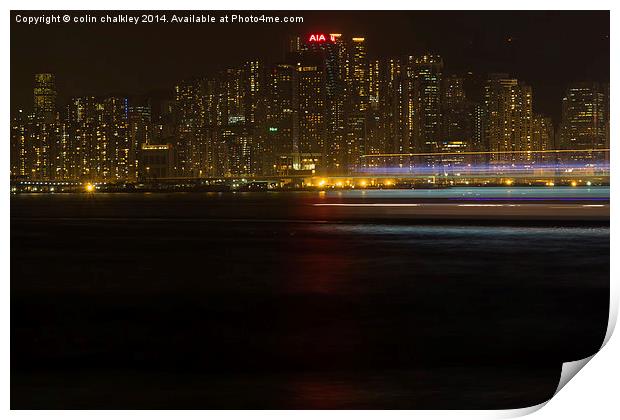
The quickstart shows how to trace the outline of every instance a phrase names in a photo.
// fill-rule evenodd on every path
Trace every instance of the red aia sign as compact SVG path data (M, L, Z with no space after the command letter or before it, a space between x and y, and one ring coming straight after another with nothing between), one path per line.
M335 42L335 36L333 35L326 36L325 34L311 34L309 38L309 42L325 42L329 39L331 42Z

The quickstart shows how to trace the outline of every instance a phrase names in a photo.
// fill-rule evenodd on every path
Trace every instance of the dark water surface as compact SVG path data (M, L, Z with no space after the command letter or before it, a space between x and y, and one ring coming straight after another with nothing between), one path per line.
M590 356L600 347L606 330L609 296L609 228L603 223L483 223L479 221L418 223L415 219L392 221L384 208L361 219L340 209L313 206L326 198L317 194L169 194L13 196L11 202L11 408L353 408L472 409L525 407L548 400L556 389L562 362ZM356 203L356 197L339 197L337 203Z

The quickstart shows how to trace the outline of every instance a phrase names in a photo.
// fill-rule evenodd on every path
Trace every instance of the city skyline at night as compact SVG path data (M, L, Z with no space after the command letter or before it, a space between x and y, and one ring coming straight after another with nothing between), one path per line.
M609 150L609 86L602 72L599 80L577 79L562 85L562 94L553 99L561 110L560 118L536 110L549 107L549 92L540 100L537 87L519 74L519 64L496 73L493 62L459 71L452 68L450 55L432 49L389 56L389 44L378 44L363 31L348 32L292 31L278 37L268 47L272 54L259 54L249 46L238 50L240 65L230 66L216 57L217 68L196 77L178 79L166 89L122 90L123 83L104 94L67 97L64 73L32 73L30 106L13 110L11 142L11 176L21 180L83 180L103 182L138 181L175 177L198 178L236 176L349 175L377 169L436 167L489 164L544 164L589 159L597 162L608 158L608 154L577 153L552 156L540 153L556 150ZM502 41L507 44L521 42L515 34ZM236 39L222 38L218 43L235 45ZM188 66L178 66L176 73L182 74ZM97 79L90 79L90 85L97 86Z

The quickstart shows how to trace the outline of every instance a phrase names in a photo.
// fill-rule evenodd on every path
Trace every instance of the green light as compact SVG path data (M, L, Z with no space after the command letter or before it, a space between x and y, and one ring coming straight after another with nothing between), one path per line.
M269 127L269 131L272 132L277 132L278 130L278 128L276 127Z

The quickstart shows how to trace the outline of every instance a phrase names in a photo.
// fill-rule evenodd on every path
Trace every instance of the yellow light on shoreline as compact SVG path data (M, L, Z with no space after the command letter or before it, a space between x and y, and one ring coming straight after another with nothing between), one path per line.
M88 183L85 186L86 193L87 192L94 192L95 188L94 184Z

